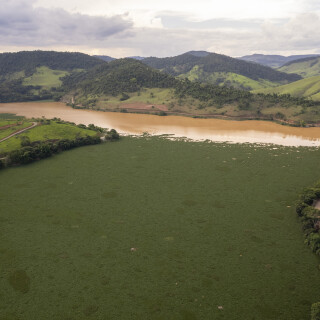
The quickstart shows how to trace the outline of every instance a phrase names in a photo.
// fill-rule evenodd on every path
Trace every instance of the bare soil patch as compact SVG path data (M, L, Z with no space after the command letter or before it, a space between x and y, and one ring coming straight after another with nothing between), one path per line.
M320 198L319 200L315 200L313 204L313 205L316 209L320 210Z

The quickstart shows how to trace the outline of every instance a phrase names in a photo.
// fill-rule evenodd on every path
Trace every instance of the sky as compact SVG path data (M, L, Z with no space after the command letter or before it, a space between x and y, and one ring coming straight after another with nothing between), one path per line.
M254 53L287 55L298 54L320 53L320 0L199 0L195 1L179 0L24 0L0 0L0 52L12 52L24 50L36 50L78 51L90 54L111 56L117 58L128 56L155 56L162 57L178 55L191 50L202 50L224 54L236 57Z

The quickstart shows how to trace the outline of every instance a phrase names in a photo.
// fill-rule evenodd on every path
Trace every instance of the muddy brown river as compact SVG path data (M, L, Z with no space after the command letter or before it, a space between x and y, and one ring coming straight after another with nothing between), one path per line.
M52 118L57 117L67 121L86 124L92 123L105 128L113 128L121 133L130 134L141 134L145 132L156 135L165 134L171 134L177 137L185 137L197 140L203 140L207 139L219 142L248 143L269 143L287 146L320 146L320 127L312 128L298 128L279 125L275 123L264 121L237 121L213 119L197 119L179 116L160 116L139 114L119 113L73 109L60 102L30 102L26 103L14 103L0 104L0 113L12 113L28 117L41 117Z

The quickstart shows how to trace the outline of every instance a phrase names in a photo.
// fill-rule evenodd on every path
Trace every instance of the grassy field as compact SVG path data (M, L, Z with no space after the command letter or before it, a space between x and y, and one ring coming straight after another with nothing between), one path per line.
M262 79L259 81L257 81L241 75L229 72L217 72L211 73L205 72L196 65L192 70L185 74L180 75L179 78L187 78L192 81L196 80L210 83L215 84L225 85L232 86L236 88L244 89L249 90L254 90L264 88L273 87L279 85L278 83L274 83L270 81Z
M305 97L310 98L314 100L320 101L320 76L316 76L304 79L289 84L276 87L272 88L260 89L252 92L258 93L259 92L267 94L269 93L271 94L275 93L280 94L289 94L296 97Z
M277 119L277 114L280 113L287 119L293 121L320 122L320 112L318 106L304 108L300 106L294 106L289 103L280 105L264 101L260 104L253 102L247 108L243 110L235 103L221 106L204 101L200 101L189 96L179 99L175 97L173 91L169 89L150 88L152 89L142 89L140 93L128 93L129 98L121 102L121 95L115 96L96 96L92 95L84 96L77 96L76 104L90 109L97 110L114 111L118 112L127 108L128 112L133 110L126 105L134 104L136 109L147 107L144 112L155 113L159 113L158 105L167 107L169 113L201 116L208 117L212 116L233 117L243 119L259 118L269 116ZM71 95L65 97L65 101L71 101ZM277 87L270 89L270 92L277 89ZM153 104L156 107L152 108Z
M278 69L280 71L288 73L295 73L300 75L305 78L311 77L318 76L320 75L320 57L317 57L311 60L293 63L288 65L289 66L284 66Z
M59 87L62 83L60 79L60 78L65 76L70 73L66 72L68 71L57 70L53 70L47 67L43 66L42 67L38 67L36 71L32 76L28 77L23 80L23 84L26 85L40 86L46 88Z
M125 137L120 142L79 148L30 165L1 171L0 201L0 319L20 320L39 319L102 319L170 319L192 320L196 319L261 320L310 320L310 304L320 300L319 267L320 259L305 245L300 223L295 213L294 204L301 189L312 184L319 179L318 171L320 151L315 149L275 147L170 141L158 138L136 138Z
M79 128L71 124L59 123L55 121L51 121L49 125L40 125L29 130L23 133L13 137L0 143L0 153L9 152L21 148L21 140L24 136L30 138L30 142L51 140L70 139L75 139L76 137L89 135L90 136L96 135L96 132L91 130ZM25 121L23 125L25 127L33 124L29 121ZM11 128L3 131L17 131L17 127L14 129ZM0 139L3 132L0 129ZM11 133L4 135L7 136Z
M0 135L0 139L4 138L10 135L15 132L30 126L32 125L32 121L24 120L25 121L9 120L1 120L0 118ZM6 127L4 126L9 126L11 127ZM2 127L4 127L6 128L1 128ZM0 144L1 146L1 142Z

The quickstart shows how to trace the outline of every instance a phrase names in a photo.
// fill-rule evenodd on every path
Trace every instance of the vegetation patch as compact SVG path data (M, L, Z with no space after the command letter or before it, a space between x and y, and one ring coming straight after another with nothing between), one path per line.
M26 166L14 167L1 171L0 198L0 267L2 271L0 286L5 293L0 298L0 318L10 314L22 320L38 318L54 320L67 319L129 319L211 319L246 320L251 319L310 320L310 305L319 300L319 258L302 242L301 225L296 217L294 205L301 187L311 185L319 165L320 150L315 148L295 148L201 142L171 141L164 138L146 136L142 138L123 137L118 143L105 143L74 149ZM14 270L25 270L30 280L30 291L23 295L13 289L8 280Z
M41 118L42 119L32 119L33 122L38 123L38 126L22 133L7 140L0 142L0 155L2 158L0 161L0 168L21 164L26 164L38 160L49 157L54 154L80 146L95 144L101 143L102 139L111 141L119 139L119 135L114 129L108 130L103 129L92 124L86 126L82 124L76 125L72 123L58 119L49 120ZM5 130L16 131L18 126L12 126ZM19 127L24 126L32 122L24 120ZM1 123L14 123L15 120L6 120ZM0 136L1 138L1 129Z
M296 209L297 213L301 219L306 240L306 243L311 247L312 251L318 255L320 255L320 209L316 208L317 204L320 199L320 182L319 182L310 188L306 188L301 195L298 203Z

